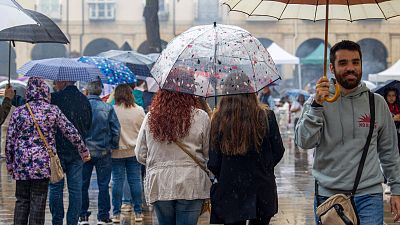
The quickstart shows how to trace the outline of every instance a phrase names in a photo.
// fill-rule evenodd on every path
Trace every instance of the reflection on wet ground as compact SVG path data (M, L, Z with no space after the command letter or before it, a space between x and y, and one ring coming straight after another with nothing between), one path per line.
M279 201L279 212L270 223L273 225L309 225L314 224L313 209L313 205L314 181L311 175L312 156L313 151L295 150L291 136L284 138L286 152L281 162L276 168L276 178L278 187ZM3 158L0 162L0 225L12 225L13 211L15 200L14 196L15 184L13 180L6 174L5 161ZM92 215L90 219L90 224L96 224L97 200L97 181L93 175L90 191L90 211L92 211ZM136 224L150 225L154 225L158 224L153 211L148 206L144 210L145 218L143 222ZM121 219L121 225L131 225L135 224L134 216L130 213L123 213ZM385 221L388 225L393 224L390 213L390 208L387 202L387 195L385 198ZM200 217L198 225L207 225L209 220L209 215L205 214ZM46 225L51 225L51 215L47 207L46 216ZM64 200L68 200L68 193L64 192Z

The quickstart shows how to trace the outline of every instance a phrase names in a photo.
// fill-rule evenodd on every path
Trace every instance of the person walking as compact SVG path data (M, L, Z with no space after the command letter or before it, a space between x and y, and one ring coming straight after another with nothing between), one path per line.
M99 190L98 197L98 205L97 224L111 224L110 213L111 208L109 190L109 185L111 177L112 167L111 153L112 149L118 149L118 147L120 136L120 124L116 114L112 106L103 102L99 96L102 92L102 85L101 81L93 81L86 86L89 94L87 97L91 105L93 118L92 116L91 127L85 140L88 148L91 152L92 160L83 164L82 177L82 205L80 213L79 222L80 225L84 225L89 224L89 217L91 214L89 210L89 197L88 192L90 184L93 168L96 167L97 182Z
M146 202L153 205L160 225L196 225L199 217L204 199L208 199L211 183L207 174L183 149L183 148L200 161L204 167L208 158L210 120L207 113L202 110L197 108L197 101L196 97L192 95L164 90L160 90L155 96L151 105L150 111L146 116L140 130L135 151L136 156L138 161L146 166L146 174L144 184L144 188Z
M79 155L76 147L68 140L63 137L60 131L57 131L56 138L56 148L66 177L59 182L49 185L49 206L52 217L52 225L63 225L64 215L64 205L63 201L65 180L67 180L68 195L69 197L68 203L68 208L66 216L66 221L67 225L77 225L82 202L82 173L83 163ZM83 139L85 139L91 126L92 116L91 106L85 95L80 92L73 81L54 81L54 88L58 91L51 94L51 103L59 107L59 108L67 118L76 128Z
M281 159L285 151L279 131L278 125L273 111L268 109L265 104L261 104L257 98L256 94L246 94L226 96L221 97L220 102L212 118L210 135L211 139L208 166L209 170L215 175L216 179L211 189L211 214L210 223L215 224L244 225L248 219L251 225L267 225L278 209L277 189L275 181L274 168Z
M112 190L113 222L120 222L120 218L122 201L123 186L125 178L127 177L130 195L133 201L135 217L135 222L140 222L143 220L142 207L142 186L141 167L136 158L134 150L136 145L137 138L140 128L145 116L143 108L135 104L135 99L132 93L131 87L127 84L121 84L116 87L115 92L115 102L114 109L121 126L119 145L118 149L114 149L112 152Z
M50 105L50 97L49 88L42 78L33 77L28 79L26 95L27 103L32 111L33 115L31 115L27 105L23 105L16 108L11 117L7 134L6 145L6 157L7 171L16 181L16 190L15 192L16 202L14 210L14 225L43 225L45 222L45 213L46 203L50 173L50 158L46 145L40 136L32 116L34 117L51 150L56 154L55 139L56 130L59 130L63 136L67 140L77 149L81 160L86 161L90 160L90 155L78 131L57 106Z
M370 103L369 99L370 93L365 84L360 82L362 75L362 56L360 46L355 42L344 40L334 45L330 50L330 69L341 88L340 99L332 103L328 103L323 100L330 94L329 81L325 76L318 80L316 86L316 94L304 104L303 112L296 127L295 136L295 144L304 149L310 149L315 148L313 168L313 172L316 182L315 208L321 204L334 194L345 193L350 193L355 182L357 171L363 151L363 147L366 143L371 124ZM373 93L372 98L375 103L375 122L371 140L368 149L359 184L354 197L355 207L362 225L372 225L383 224L383 204L382 183L384 179L381 171L381 167L391 189L390 206L396 222L400 220L400 161L398 149L396 129L391 114L385 101L382 96ZM318 219L316 215L316 223L319 224Z

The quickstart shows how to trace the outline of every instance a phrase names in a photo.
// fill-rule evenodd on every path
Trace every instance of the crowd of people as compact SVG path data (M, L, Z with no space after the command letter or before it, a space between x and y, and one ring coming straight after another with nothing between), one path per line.
M233 225L266 225L278 211L278 198L274 170L285 152L269 89L265 88L259 95L253 93L222 96L214 110L210 109L203 98L184 93L165 90L158 91L152 99L146 97L145 86L142 82L135 86L124 84L118 85L106 101L100 97L103 87L101 81L90 82L82 93L72 81L54 81L56 92L49 94L49 88L42 78L33 77L28 80L25 104L17 107L11 116L6 141L6 159L8 172L16 181L16 201L14 215L14 225L44 225L47 192L53 225L62 225L65 217L63 189L66 181L69 195L66 221L68 225L89 224L89 189L93 168L96 168L98 193L97 224L119 223L123 199L130 198L136 221L143 221L142 204L142 192L147 204L153 205L159 225L196 225L207 199L211 199L210 223ZM383 224L383 210L382 183L385 177L392 193L390 203L395 222L400 219L400 163L397 131L400 121L400 108L397 90L388 89L384 97L370 93L361 80L362 69L360 45L350 41L341 41L330 49L330 68L342 89L341 98L334 103L327 103L324 99L330 95L329 81L323 77L316 83L316 95L306 100L302 94L289 106L295 125L295 144L304 149L315 149L313 172L316 181L315 208L336 193L348 193L352 188L363 149L371 126L373 131L366 160L354 201L360 224L371 225ZM56 183L48 183L51 174L49 153L34 124L36 120L54 154L58 154L66 178ZM7 88L5 99L0 109L0 122L4 121L11 108L12 88ZM376 114L375 125L371 123L369 96L373 96ZM124 182L128 193L123 197ZM321 224L320 218L316 215L316 224ZM182 88L193 88L182 83ZM33 114L29 113L28 107L32 108ZM111 188L111 202L109 186L111 181Z

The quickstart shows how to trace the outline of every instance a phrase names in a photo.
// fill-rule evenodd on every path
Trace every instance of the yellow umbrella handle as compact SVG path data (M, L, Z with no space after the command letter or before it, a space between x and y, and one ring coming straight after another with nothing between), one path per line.
M334 102L339 98L340 94L340 87L338 83L337 84L336 79L332 78L333 81L335 86L335 94L331 97L329 97L325 98L325 101L330 103Z

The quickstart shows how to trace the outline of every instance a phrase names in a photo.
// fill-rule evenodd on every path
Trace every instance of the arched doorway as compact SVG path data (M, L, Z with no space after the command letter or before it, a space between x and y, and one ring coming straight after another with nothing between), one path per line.
M145 54L153 53L155 52L151 52L147 40L145 41L139 46L137 51L140 53ZM167 42L163 40L161 40L161 48L162 50L165 49L168 43L169 42Z
M7 42L1 41L0 44L0 76L8 76L9 70L8 72L9 64L9 43ZM10 67L11 73L10 71L11 77L11 78L15 79L17 77L16 70L16 61L15 63L16 55L15 51L12 46L11 53L11 63Z
M311 85L315 84L318 79L322 76L323 70L323 64L301 64L301 72L302 76L301 81L301 86L303 89L307 85ZM308 56L317 49L320 45L324 43L324 40L316 38L315 38L304 41L296 50L296 54L295 55L301 59L306 57ZM294 79L294 83L296 84L299 82L299 78L297 75ZM297 70L298 70L297 66L295 70L295 74L298 74Z
M88 56L94 56L102 52L104 52L110 50L117 50L119 49L118 45L114 42L108 39L103 38L99 38L92 41L86 46L84 50L83 55Z
M267 38L258 38L258 39L265 48L268 48L273 42L273 41Z
M65 57L67 56L67 52L65 47L63 44L55 43L37 43L33 48L31 54L31 58L32 60L36 60L50 58Z
M388 52L384 44L378 40L370 38L366 38L359 41L358 42L361 48L362 56L362 68L363 72L362 79L364 80L368 80L368 75L380 72L386 69L387 67L387 62Z

